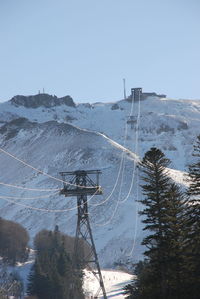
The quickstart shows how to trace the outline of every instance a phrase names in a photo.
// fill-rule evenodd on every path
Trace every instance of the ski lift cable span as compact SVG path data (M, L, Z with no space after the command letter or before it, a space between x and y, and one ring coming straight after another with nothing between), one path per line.
M48 174L40 170L20 159L12 154L1 148L0 147L0 151L16 160L39 173L40 173L60 182L75 186L78 186L80 185L72 184L69 182L59 179ZM104 201L100 203L94 205L100 205L104 203L109 200L113 193L116 188L121 172L124 156L125 150L123 150L118 175L115 182L114 186L109 196ZM51 191L60 190L58 189L44 189L28 188L0 182L1 185L22 189L34 191ZM58 210L54 210L37 208L26 205L23 204L23 206L31 209L43 211L49 211L54 212L58 211L62 212L69 211L76 209L78 207L70 208L72 209ZM22 204L14 201L10 199L15 197L9 197L1 196L0 198L8 201L22 206ZM124 146L127 138L127 125L126 123L125 131ZM46 198L42 196L43 197L27 198L23 198L26 199L33 199ZM132 102L131 109L131 113L129 114L132 114L133 108L133 100ZM89 202L95 195L95 194L88 200ZM17 197L14 199L23 199L21 198L17 198ZM82 186L80 186L80 187L84 187ZM86 187L89 188L91 187Z
M12 184L8 184L3 182L0 182L0 185L7 186L5 187L10 187L18 189L33 191L44 192L53 192L58 191L61 189L59 188L52 189L47 189L31 188L25 187Z
M135 249L136 241L138 230L138 217L139 213L138 212L140 205L138 201L139 199L139 170L137 167L136 176L136 195L135 206L136 204L135 213L135 225L134 232L133 243L132 247L130 251L130 252L126 255L130 257L133 256L133 253ZM140 154L139 141L138 144L137 153L138 155ZM138 125L140 125L140 118L139 121ZM138 133L139 135L139 131L138 129ZM140 97L139 100L140 102Z
M68 209L56 210L40 208L35 207L25 204L20 203L13 200L14 198L14 197L13 197L5 196L0 196L0 199L2 199L10 203L34 210L46 212L64 212L71 211L77 209L77 206ZM36 168L22 160L8 152L1 148L0 147L0 151L16 160L20 162L26 166L36 171L49 177L65 183L67 183L66 182L60 179L54 177ZM118 173L115 184L110 194L107 198L106 201L109 200L113 193L116 188L120 175L122 167L122 165L124 157L125 150L123 150ZM0 182L1 185L22 189L34 191L51 191L51 189L44 189L28 188ZM127 124L125 128L125 132L124 145L127 138ZM23 199L41 199L46 197L41 197L27 198L23 198ZM95 194L89 198L88 203L95 195ZM16 201L17 200L22 199L22 198L21 198L15 197ZM79 185L68 183L72 185L78 186ZM132 111L133 104L132 102L131 111ZM99 204L103 204L105 201L101 203Z
M70 185L79 187L83 187L76 184L73 184L69 182L63 180L50 175L47 173L33 166L19 158L2 148L0 148L0 151L5 154L16 160L21 163L37 172L46 176L57 181ZM30 188L18 186L12 184L8 184L1 182L0 183L0 184L5 186L10 187L27 190L34 191L57 191L60 189L42 189ZM124 151L123 149L118 175L116 179L116 182L118 182L121 171L123 165L124 155ZM124 145L125 145L127 137L127 124L125 130ZM133 101L132 100L131 111L129 116L132 115L133 109ZM116 183L111 193L113 194L114 191L117 185ZM85 186L84 188L91 188L86 186ZM109 198L112 196L109 196L108 200Z
M135 153L138 157L139 155L139 139L140 123L141 107L141 103L140 98L139 96L138 107L138 113L136 127L135 132L136 136L135 141ZM135 177L136 169L136 161L134 161L133 171L131 183L127 196L122 200L120 201L120 205L121 204L127 201L130 196L133 186Z
M47 176L55 179L62 182L67 183L64 181L56 178L36 168L8 152L1 148L0 147L0 151L1 151L6 154L18 161L38 172ZM22 206L22 204L13 201L13 199L19 200L24 199L31 199L29 200L36 199L40 199L50 197L51 195L47 196L33 197L28 198L5 196L0 196L0 199L4 199L17 205L17 204ZM125 150L123 150L118 173L114 186L109 196L102 203L101 201L100 205L107 201L109 200L116 188L121 172L123 162L124 158ZM10 184L5 184L7 183L0 182L0 184L6 186L21 189L35 191L44 191L61 190L59 189L40 189L23 187ZM28 208L31 209L43 211L50 211L49 209L42 209L33 207L23 204L23 206ZM126 123L125 132L124 145L125 145L127 137L127 125ZM62 210L63 211L70 211L77 208L77 206L74 207L74 208ZM133 103L132 101L131 109L131 113L132 113L133 107ZM95 195L95 194L88 200L89 202ZM71 185L79 186L79 185L68 183ZM50 210L52 211L50 212L55 212L57 210ZM99 204L92 204L95 205L99 205Z
M26 166L32 169L38 173L39 173L57 181L64 183L68 185L74 186L82 188L84 187L81 185L74 184L55 177L35 167L26 162L12 154L5 150L6 149L0 148L0 151L10 157L21 163ZM123 160L124 154L124 149L122 153L122 159L120 160ZM125 140L127 137L127 132L125 132ZM86 186L83 188L89 188L87 189L91 188ZM120 166L119 173L121 172L121 168ZM131 112L133 108L131 106ZM118 178L120 176L117 176L117 180Z
M41 211L43 212L58 213L67 212L75 210L80 207L80 206L75 205L77 206L74 207L65 209L50 209L34 207L26 204L20 203L22 202L17 202L12 199L11 199L8 197L4 196L0 196L0 199L7 201L9 203L27 208L31 210ZM88 200L88 202L95 196L98 191L98 189Z
M114 192L118 184L123 167L125 155L125 147L127 139L128 133L128 125L126 121L125 130L125 135L123 143L122 157L121 158L119 169L116 180L115 181L114 185L109 195L102 201L98 203L92 203L89 205L96 207L94 206L99 206L105 203L110 199ZM131 115L133 110L133 105L134 103L132 100L131 109Z
M121 172L122 172L121 184L120 189L121 190L123 181L124 173L124 169L125 165L123 164L123 160L121 160L120 167L117 178L115 182L115 184L109 196L104 200L99 203L93 204L90 205L95 206L99 206L103 204L109 200L113 194L116 188L117 187ZM136 165L136 163L134 160L134 165L132 177L131 181L131 185L128 192L127 196L121 201L120 200L120 204L126 202L129 197L131 193L134 181ZM136 150L138 147L138 136L139 126L136 124L136 145ZM139 100L138 110L137 123L139 123L140 117L140 102ZM132 102L131 111L130 115L132 115L133 111L133 100ZM126 122L126 130L125 128L126 136L127 136L128 125ZM121 195L121 192L120 190L119 195ZM125 143L124 146L125 148ZM117 205L118 207L118 202ZM124 151L123 152L124 154Z
M44 198L51 197L51 195L47 196L29 197L26 197L28 198L5 196L0 196L0 199L3 199L10 203L22 206L26 208L27 208L40 211L55 212L62 212L71 211L78 208L76 206L72 208L61 210L55 210L40 208L34 207L14 201L13 199L18 200L25 199L31 200L36 199L40 199ZM121 172L124 158L125 150L123 150L118 173L114 186L109 196L102 202L98 204L92 204L95 205L101 205L110 199L110 198L114 192L117 186ZM4 149L0 148L0 152L1 151L6 154L20 162L38 172L46 175L49 177L53 178L62 182L66 182L65 181L55 178L36 168L15 156L11 154L4 150ZM0 182L1 185L3 185L20 189L35 191L45 191L60 190L58 189L44 189L28 188ZM124 145L125 147L127 137L128 129L127 123L126 122L125 131ZM133 107L133 103L132 101L131 109L131 113L132 115ZM89 198L88 202L96 195L94 194L93 196ZM72 184L70 185L74 185L76 184Z
M56 193L52 193L48 195L39 196L31 197L22 197L22 196L20 197L14 196L0 195L0 199L6 198L10 199L23 200L30 200L43 199L47 198L52 197L59 194L61 192L54 192Z
M48 177L55 180L66 184L69 185L82 188L86 188L90 189L91 187L84 186L70 183L71 182L65 181L63 180L55 177L41 170L40 170L26 162L12 154L5 150L1 148L0 147L0 151L5 154L16 160L26 166L32 169L38 173L39 173Z
M122 182L121 180L120 192L119 193L117 202L114 210L110 218L106 222L102 223L94 223L95 226L105 226L109 224L112 220L114 217L116 213L120 203L124 203L129 197L132 189L134 180L136 167L135 166L136 163L134 163L134 170L132 176L132 180L130 188L128 194L124 200L122 201L120 201L121 192ZM138 110L138 114L137 121L138 123L136 127L136 131L137 139L136 137L137 143L137 150L138 152L138 147L139 141L138 143L139 135L139 131L140 113L140 99L139 97ZM136 218L138 216L137 214ZM134 235L136 234L135 232ZM123 178L122 179L123 181Z
M136 241L138 230L138 213L139 205L138 201L139 197L139 176L137 172L136 174L137 179L136 182L137 182L136 189L136 195L135 206L136 204L135 213L135 223L133 239L133 244L131 249L129 253L127 254L126 255L130 257L133 256L133 253L135 249ZM137 171L138 173L138 168Z

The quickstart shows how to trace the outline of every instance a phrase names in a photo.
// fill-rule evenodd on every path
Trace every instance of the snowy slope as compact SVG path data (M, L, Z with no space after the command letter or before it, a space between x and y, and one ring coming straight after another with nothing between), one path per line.
M123 287L129 283L133 278L133 276L127 273L120 271L106 270L102 270L102 275L106 292L107 296L107 298L124 299L123 291ZM85 294L88 295L88 299L92 298L93 297L90 297L95 295L99 287L97 279L94 276L91 272L87 271L85 271L84 285L85 291L86 289ZM104 299L103 298L103 297L101 293L100 293L98 298Z
M18 119L12 121L1 127L2 138L0 144L1 148L13 154L19 158L55 177L59 180L60 178L59 171L65 170L88 169L101 169L103 173L101 180L104 192L104 196L95 196L89 203L92 223L98 251L103 250L102 257L106 263L112 264L113 260L117 259L119 249L113 254L112 259L107 261L103 257L109 249L108 243L112 240L116 247L121 235L127 236L127 239L131 245L131 235L130 224L123 215L125 210L131 211L130 217L135 206L131 196L123 206L121 210L115 208L119 207L118 200L118 195L120 187L116 182L117 176L120 183L119 168L124 148L120 145L101 134L77 128L69 124L58 123L54 121L39 124L31 122L25 119ZM52 192L43 192L8 188L8 186L1 185L1 196L7 196L8 198L2 198L1 205L1 215L7 218L12 219L21 223L27 228L32 236L42 228L46 228L53 229L57 223L61 230L74 236L76 223L76 199L61 197L58 191ZM0 158L1 167L5 170L0 174L0 182L8 183L27 188L39 188L58 189L62 187L61 182L43 175L13 159L1 151ZM127 179L121 191L123 198L125 197L132 177L133 167L133 163L138 157L134 154L127 150L125 152L125 161L127 170L123 179ZM117 213L108 226L102 226L113 214L113 208ZM121 224L116 235L116 226L120 221ZM14 200L12 196L19 198ZM71 211L62 212L68 209ZM102 235L107 236L102 239ZM100 203L106 200L104 204ZM32 209L28 209L29 205ZM21 198L28 198L24 200Z
M186 165L190 160L193 142L199 133L200 123L200 101L179 100L151 97L140 103L134 103L133 108L130 102L122 101L115 103L105 103L69 105L63 102L58 105L57 101L45 104L37 101L37 107L23 104L30 100L23 97L23 101L16 104L11 101L0 104L0 147L48 174L60 179L59 172L81 169L100 169L102 173L100 181L104 191L103 196L96 196L89 201L89 211L94 237L101 263L105 266L110 267L119 262L137 260L141 257L142 250L140 243L143 236L141 221L137 216L138 210L142 208L135 200L138 196L137 185L137 162L144 152L153 146L161 148L172 161L170 174L176 182L185 185L184 176ZM42 228L53 229L57 223L63 232L74 235L76 223L76 198L63 198L58 193L58 189L62 187L61 182L50 178L24 165L2 152L0 152L0 165L3 170L0 174L0 182L31 188L55 189L54 192L46 192L12 188L0 184L0 197L8 196L0 201L0 216L17 221L26 226L32 236ZM126 126L132 107L133 111L134 127ZM12 195L20 199L12 199ZM137 145L137 136L139 136L139 142Z
M105 289L106 290L107 298L124 299L123 292L123 288L126 284L130 283L133 278L133 275L119 270L111 270L107 269L101 271ZM86 298L86 299L90 299L96 295L99 289L99 285L98 281L94 275L91 271L84 269L84 277L83 288ZM28 281L27 280L30 270L34 262L35 254L34 250L31 249L30 252L28 261L24 263L18 263L16 267L10 267L10 271L17 271L20 276L23 280L25 291L26 293L27 285ZM98 298L103 298L101 291Z

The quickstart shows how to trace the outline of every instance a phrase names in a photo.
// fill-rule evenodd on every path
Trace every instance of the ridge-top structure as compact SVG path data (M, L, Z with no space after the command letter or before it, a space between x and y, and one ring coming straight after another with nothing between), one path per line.
M143 92L141 87L134 87L136 88L131 88L131 95L126 98L126 100L130 102L135 101L135 102L142 101L148 99L148 97L167 98L165 94L158 94L155 92Z
M74 249L74 260L76 263L76 267L80 267L82 264L88 267L92 272L99 282L99 288L96 293L94 298L97 298L101 290L104 298L107 299L107 297L104 285L100 267L92 233L91 226L90 226L88 210L87 195L99 195L103 194L102 189L99 185L99 176L102 172L99 170L87 170L89 171L81 170L71 172L60 172L63 180L63 189L59 192L67 197L77 196L77 208L78 212L77 219L76 233ZM79 243L82 238L89 246L90 250L89 254L80 261L78 254L79 247Z

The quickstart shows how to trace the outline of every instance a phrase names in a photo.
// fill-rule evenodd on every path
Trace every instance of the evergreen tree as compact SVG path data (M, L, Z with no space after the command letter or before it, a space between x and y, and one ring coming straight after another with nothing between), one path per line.
M64 239L64 235L60 233L57 228L54 232L48 231L43 231L38 234L35 239L35 243L37 252L35 263L30 273L29 277L28 294L31 295L36 295L40 299L71 299L73 294L72 293L72 284L76 285L75 293L76 291L76 298L80 299L84 298L82 291L82 272L81 270L77 273L73 267L72 260L65 247Z
M145 225L144 230L147 230L151 233L143 239L142 245L146 245L147 249L144 253L149 259L152 277L149 275L149 282L150 284L153 278L154 283L154 294L155 298L166 298L167 287L166 282L166 274L165 270L167 265L167 262L165 257L166 253L165 249L166 247L166 240L165 236L166 228L165 215L167 203L167 195L169 188L169 180L166 168L170 162L159 149L153 148L146 153L141 163L143 175L142 178L145 183L142 187L145 198L140 201L146 207L140 214L145 216L143 222Z
M166 253L166 262L167 266L165 270L167 282L167 298L173 299L180 299L187 298L186 295L185 280L184 278L187 271L184 266L184 245L186 236L185 229L186 221L184 212L186 205L186 201L185 197L183 193L180 189L175 183L171 183L170 187L167 194L166 217L165 215L166 229L165 235L166 241L166 245L165 249Z
M188 197L189 195L188 202L188 206L186 216L187 214L187 222L188 230L186 246L185 250L186 252L185 260L186 262L186 266L189 272L187 284L188 284L188 287L195 297L193 298L199 298L200 288L200 134L197 138L196 144L194 145L193 156L193 163L189 165L189 187L187 191Z
M23 227L19 224L15 222L7 220L0 218L0 255L3 259L3 261L14 266L18 261L23 262L27 259L28 255L28 250L27 250L29 238L28 234L25 228Z
M149 233L143 240L142 244L148 249L144 253L147 258L140 269L135 282L129 286L127 298L154 299L173 299L185 298L182 296L183 278L183 256L182 252L183 248L183 223L184 197L178 186L172 182L168 175L167 168L170 162L160 150L152 147L145 155L141 163L142 174L142 178L145 183L142 187L145 198L139 201L146 207L139 213L144 217L142 221L145 225L144 230L147 230Z
M195 203L194 204L200 200L200 134L197 138L196 144L194 144L194 148L193 153L194 161L193 163L189 165L189 182L190 184L187 193L193 198L189 201L193 203Z

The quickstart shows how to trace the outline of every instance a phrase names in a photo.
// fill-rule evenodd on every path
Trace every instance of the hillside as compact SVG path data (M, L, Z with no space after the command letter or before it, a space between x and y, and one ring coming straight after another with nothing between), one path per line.
M129 260L137 260L141 257L142 249L140 245L143 233L140 220L137 216L137 212L141 207L134 201L138 198L137 179L137 162L150 147L155 146L160 148L172 161L170 174L178 182L184 185L183 174L191 158L192 146L200 127L200 101L181 100L153 97L149 97L140 103L136 102L132 107L131 102L122 100L115 103L75 104L69 96L60 99L46 95L27 97L19 96L0 104L0 147L4 150L22 160L41 171L41 172L29 167L3 152L0 153L0 163L1 167L0 182L20 186L27 189L18 189L0 184L1 191L0 216L22 223L29 231L32 236L39 230L43 228L53 229L57 223L63 232L74 235L76 223L76 199L59 196L59 190L62 186L61 179L59 172L81 169L100 169L102 173L100 183L104 191L103 196L95 196L89 203L89 210L93 231L98 253L102 264L107 267L117 263ZM133 128L127 124L132 109ZM29 190L28 189L46 189L46 191ZM133 249L133 239L136 241Z

